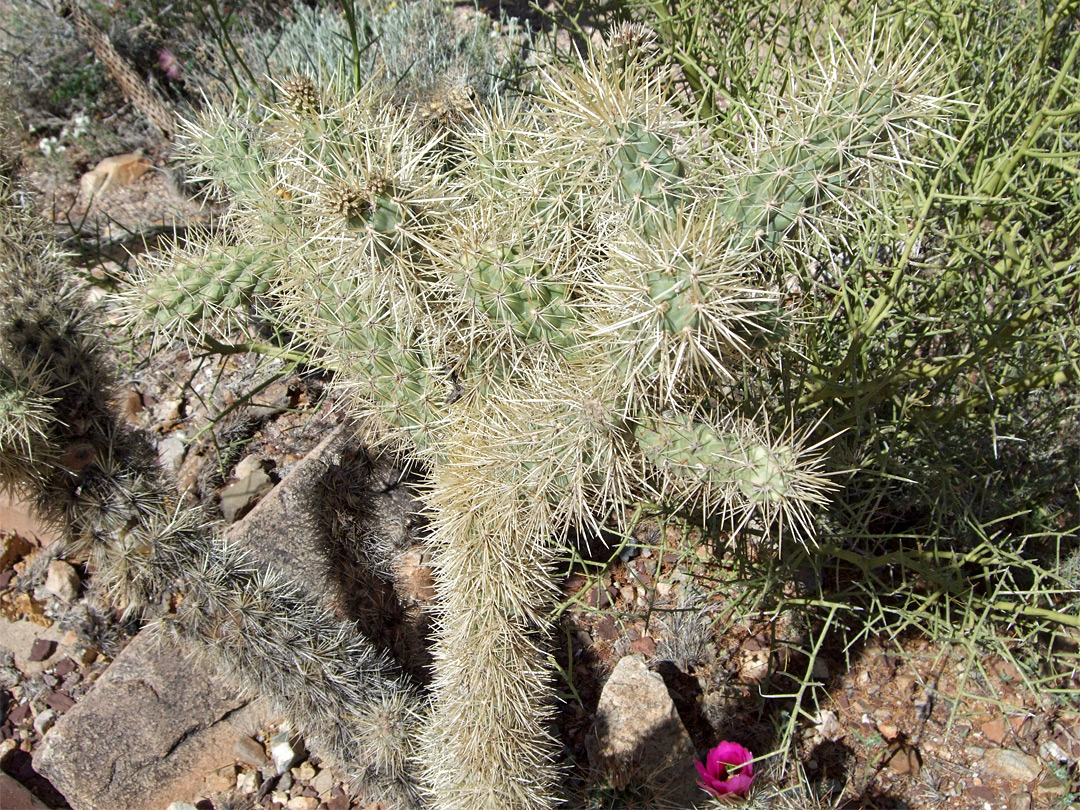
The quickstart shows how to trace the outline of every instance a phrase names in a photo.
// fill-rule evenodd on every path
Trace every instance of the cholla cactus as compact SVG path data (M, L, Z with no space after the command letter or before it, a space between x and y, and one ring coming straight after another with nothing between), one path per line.
M435 808L530 810L554 805L554 744L546 730L549 674L544 640L559 538L630 500L657 495L699 507L737 531L748 524L810 540L812 508L825 502L828 487L817 448L789 432L776 434L725 389L767 356L761 349L785 337L786 301L766 280L783 252L804 252L840 215L867 209L880 156L903 162L918 131L914 124L941 106L924 91L925 65L906 56L886 65L857 61L838 51L786 99L768 99L745 115L757 134L742 153L726 152L671 103L664 82L627 48L625 31L613 46L597 48L579 69L547 68L528 103L496 100L434 128L424 107L391 108L377 90L325 100L317 121L299 118L285 105L212 112L189 127L190 158L209 176L225 178L233 192L233 247L208 240L208 257L236 250L262 269L236 278L259 278L261 305L295 341L289 347L332 369L383 438L427 461L438 606L432 705L423 740L424 782ZM219 326L190 314L210 312L200 285L149 270L154 299L136 291L125 298L129 312L157 318L164 301L197 342ZM222 142L222 121L231 121L240 138Z

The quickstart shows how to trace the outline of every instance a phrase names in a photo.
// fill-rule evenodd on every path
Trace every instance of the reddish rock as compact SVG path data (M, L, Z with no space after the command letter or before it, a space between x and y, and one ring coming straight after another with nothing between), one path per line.
M656 646L654 640L648 636L644 636L634 640L630 645L630 653L639 653L647 657L652 657L656 651Z
M29 657L29 661L36 662L45 661L55 653L57 646L57 642L46 639L37 639L33 644Z

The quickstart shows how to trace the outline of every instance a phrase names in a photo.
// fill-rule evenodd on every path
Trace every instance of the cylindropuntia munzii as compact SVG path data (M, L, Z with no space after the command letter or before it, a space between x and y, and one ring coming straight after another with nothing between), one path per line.
M739 151L709 138L704 125L678 112L664 80L636 56L648 44L645 32L627 27L576 66L542 68L529 98L458 104L445 116L424 100L403 110L372 89L345 92L331 81L293 79L280 104L212 111L187 126L188 159L210 180L224 182L233 198L228 226L202 243L203 260L187 249L146 268L149 283L124 298L133 320L186 327L192 341L234 339L239 318L229 315L230 333L211 317L225 302L242 299L289 338L279 349L332 370L375 435L426 463L431 479L426 491L438 598L431 704L418 747L426 800L435 808L520 810L554 806L558 772L547 724L550 701L546 633L560 542L571 530L593 530L625 504L653 496L692 505L735 532L745 527L810 541L814 508L825 503L830 484L821 471L820 451L798 432L772 433L760 407L728 392L778 341L791 339L794 307L770 281L780 260L811 251L844 216L867 210L883 166L903 164L920 129L943 105L926 90L928 67L913 49L883 65L836 47L814 75L801 75L788 97L769 98L744 113L750 137Z

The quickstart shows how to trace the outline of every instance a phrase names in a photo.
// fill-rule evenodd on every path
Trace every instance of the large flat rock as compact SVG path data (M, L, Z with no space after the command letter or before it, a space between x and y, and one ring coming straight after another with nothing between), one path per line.
M34 768L52 782L75 810L163 810L172 800L197 798L205 786L206 776L233 759L233 746L240 737L254 733L264 718L255 706L237 698L234 689L185 650L144 630L119 655L86 698L62 716L34 754Z
M259 561L274 569L312 593L325 593L325 564L313 539L322 533L319 512L321 497L320 486L329 468L340 461L343 450L354 429L344 422L304 457L248 514L227 529L225 535L227 539L252 550Z

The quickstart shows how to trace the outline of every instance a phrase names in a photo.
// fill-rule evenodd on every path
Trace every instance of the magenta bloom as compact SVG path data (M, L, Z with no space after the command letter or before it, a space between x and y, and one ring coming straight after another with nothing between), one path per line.
M732 796L744 797L748 793L753 777L752 753L737 743L725 741L709 751L705 764L695 762L700 775L700 784L707 791L717 797Z
M176 80L181 76L182 70L180 63L172 52L168 49L163 49L158 52L158 66L169 79Z

